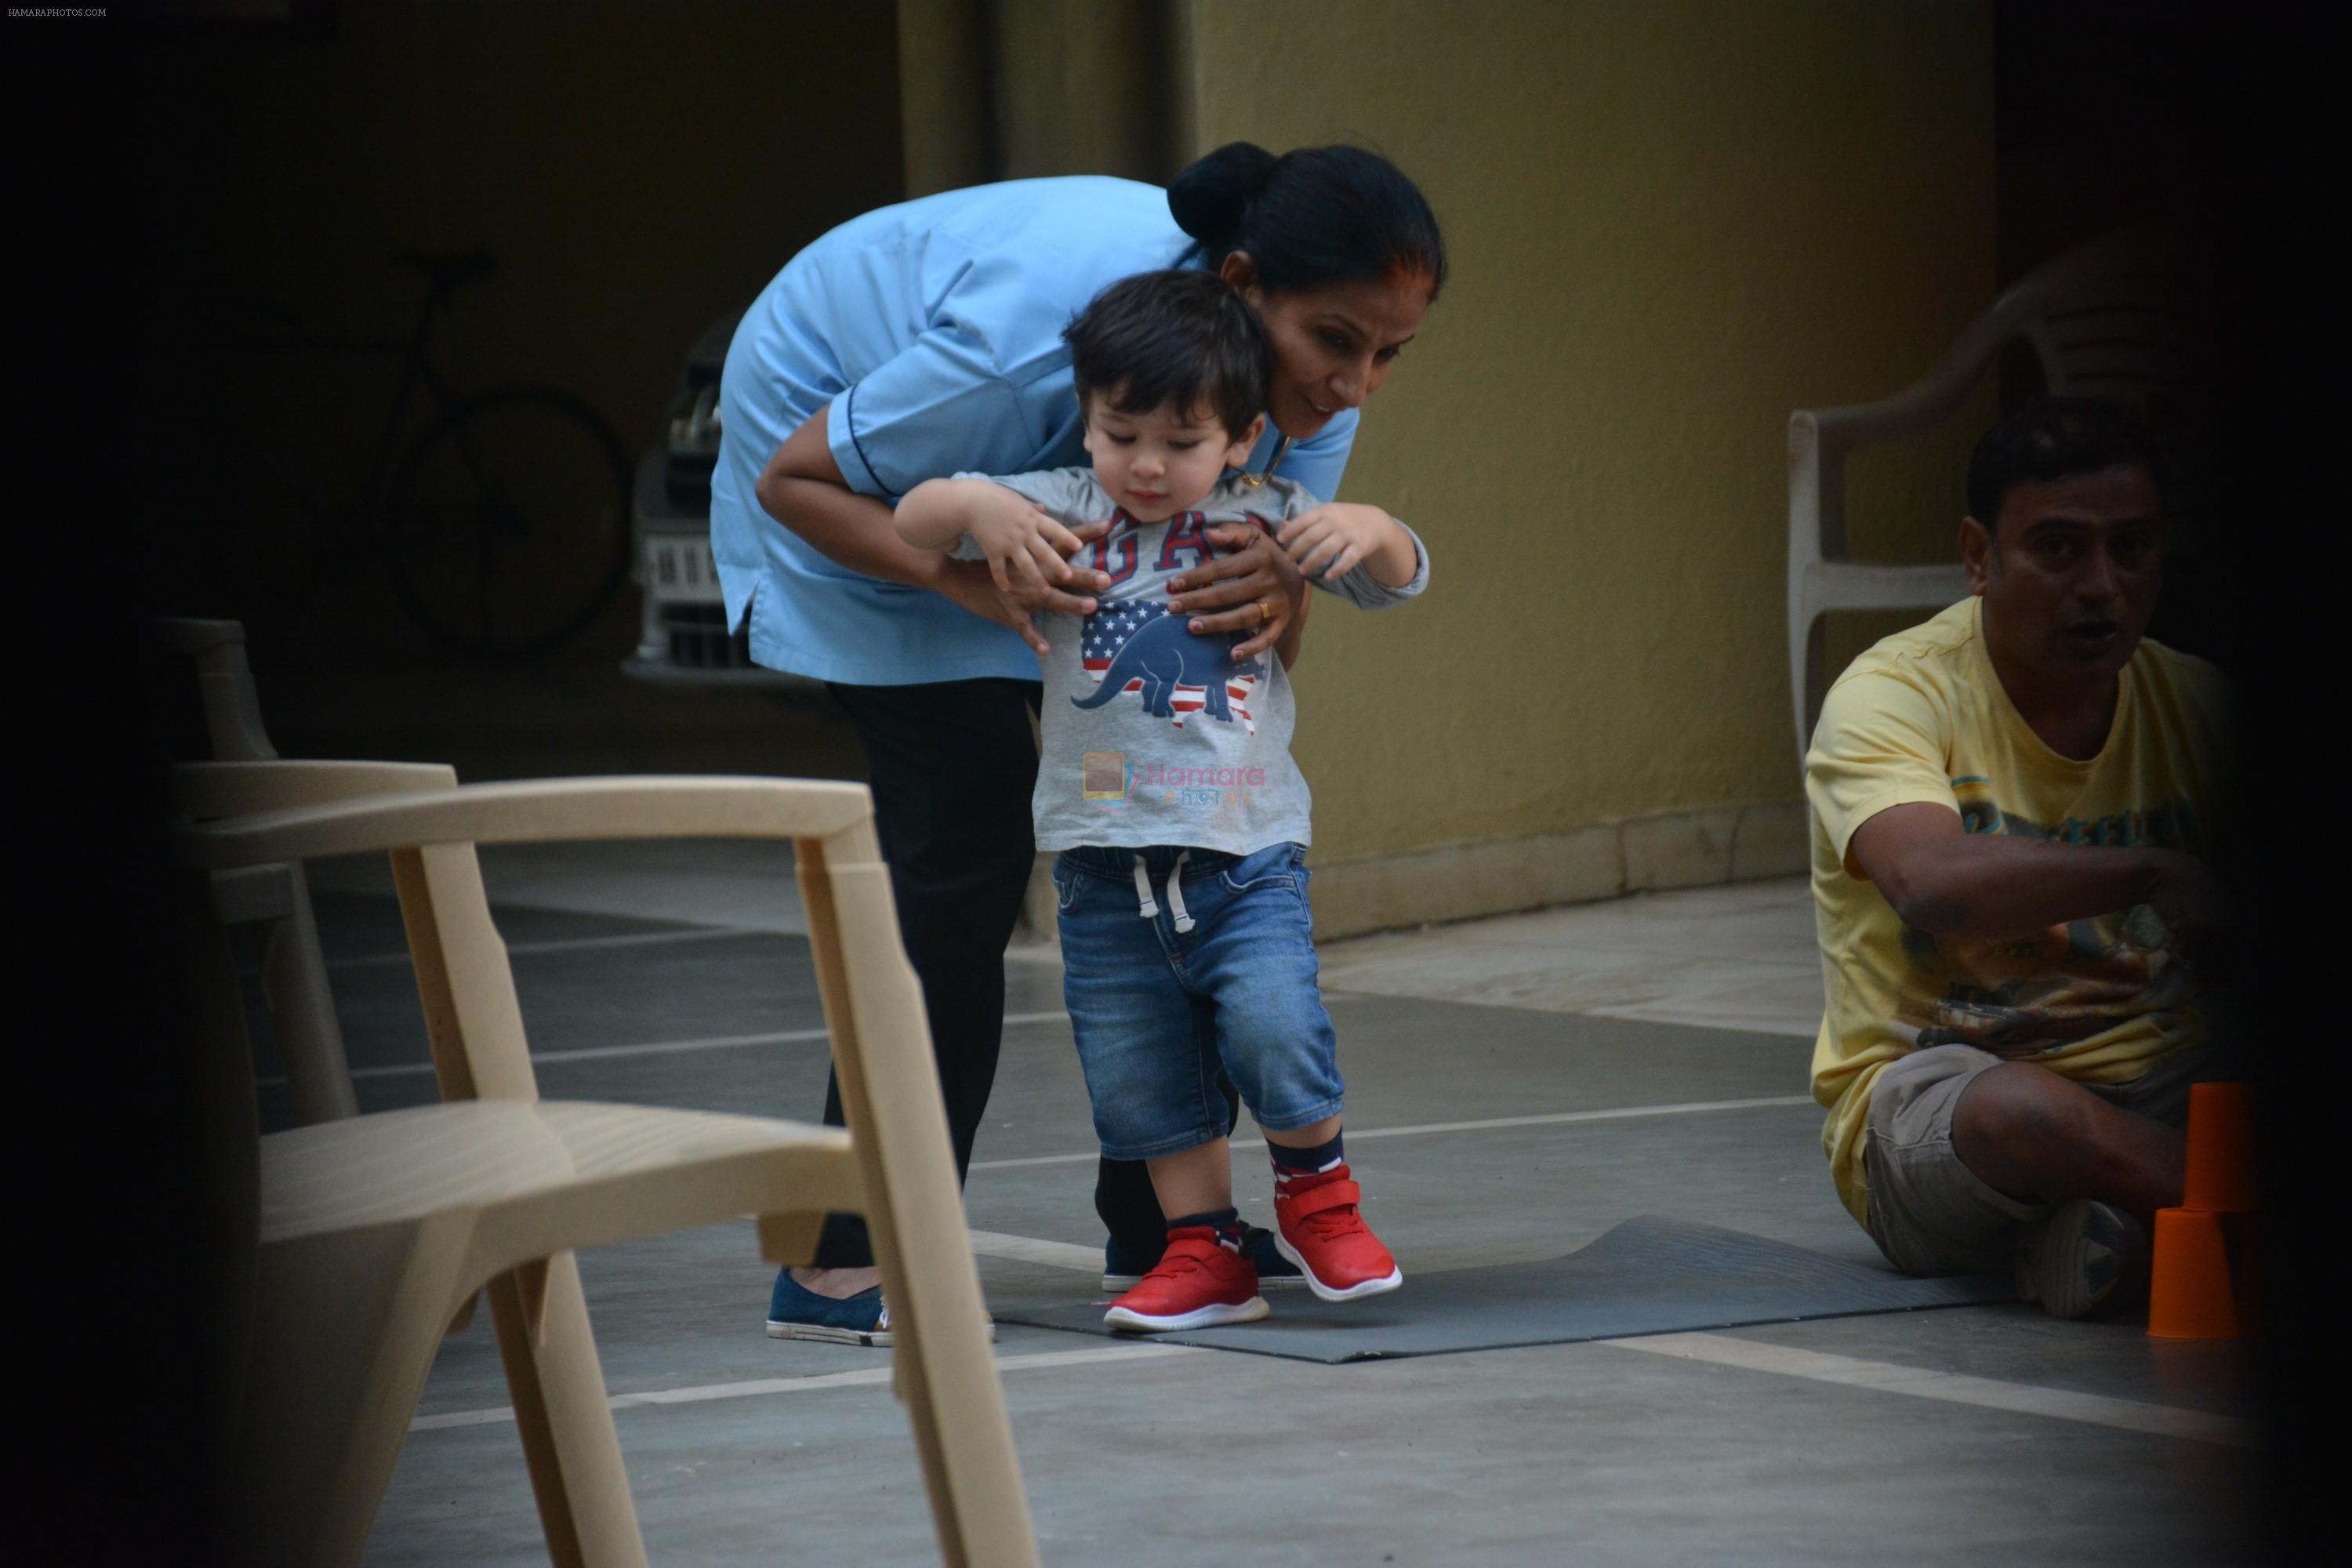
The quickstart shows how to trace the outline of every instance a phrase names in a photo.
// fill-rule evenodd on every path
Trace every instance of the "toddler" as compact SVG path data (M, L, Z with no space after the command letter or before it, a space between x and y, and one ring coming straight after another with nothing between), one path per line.
M1242 521L1269 532L1313 584L1365 608L1386 608L1423 592L1428 563L1417 535L1377 507L1320 503L1294 483L1237 473L1261 435L1273 357L1255 310L1215 274L1179 270L1128 278L1101 293L1066 331L1091 466L993 478L968 474L918 485L897 508L896 529L909 544L988 561L1001 586L1019 575L1057 581L1069 556L1110 578L1091 616L1043 615L1043 752L1033 802L1038 846L1053 850L1066 1002L1103 1152L1146 1163L1169 1229L1160 1261L1109 1306L1107 1321L1130 1331L1162 1331L1253 1321L1267 1313L1233 1200L1223 1068L1267 1136L1274 1168L1276 1246L1323 1300L1344 1300L1396 1289L1402 1273L1359 1214L1360 1194L1343 1155L1335 1032L1319 995L1307 894L1309 792L1289 753L1294 706L1282 659L1270 653L1234 661L1234 635L1202 636L1166 607L1168 580L1210 559L1209 527Z

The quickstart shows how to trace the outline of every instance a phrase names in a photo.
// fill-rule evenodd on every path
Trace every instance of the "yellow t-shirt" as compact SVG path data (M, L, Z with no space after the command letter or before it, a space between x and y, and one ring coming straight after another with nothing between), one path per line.
M2163 923L2146 907L2053 928L2023 942L1969 942L1906 929L1879 890L1845 864L1852 836L1867 819L1896 805L1928 801L1953 808L1970 833L2000 833L2084 845L2166 847L2212 858L2228 757L2224 683L2210 664L2145 641L2124 670L2109 738L2096 757L2077 763L2053 752L2016 712L1996 674L1980 634L1980 601L1972 597L1870 648L1843 674L1828 694L1806 764L1814 900L1827 1004L1812 1061L1813 1097L1829 1110L1822 1141L1841 1199L1860 1220L1868 1201L1861 1152L1872 1083L1885 1063L1917 1047L1958 1043L2046 1066L2074 1079L2106 1084L2133 1080L2162 1057L2204 1038L2189 967L2166 947Z

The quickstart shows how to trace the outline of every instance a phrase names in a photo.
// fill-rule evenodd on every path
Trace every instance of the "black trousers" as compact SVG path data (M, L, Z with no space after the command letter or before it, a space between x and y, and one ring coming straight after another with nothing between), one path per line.
M999 1063L1004 1007L1003 953L1016 921L1035 855L1030 803L1038 763L1027 715L1041 705L1039 682L987 679L908 686L827 686L856 731L868 760L880 847L889 866L902 939L922 988L960 1181L965 1176ZM1158 1251L1166 1225L1142 1163L1104 1160L1099 1163L1095 1205L1121 1247ZM858 1215L829 1215L814 1262L823 1268L866 1267L874 1262L866 1226ZM831 1126L845 1125L837 1080L830 1081L823 1120ZM1237 1115L1238 1100L1227 1086L1229 1104Z

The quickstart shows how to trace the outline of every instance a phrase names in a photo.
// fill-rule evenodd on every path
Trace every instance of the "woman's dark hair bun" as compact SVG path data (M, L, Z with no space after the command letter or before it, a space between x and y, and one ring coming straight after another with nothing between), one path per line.
M1234 142L1219 148L1184 167L1169 185L1168 199L1171 214L1181 230L1214 251L1240 232L1249 203L1264 192L1273 176L1279 160L1266 149L1248 142Z
M1423 195L1409 177L1380 153L1349 144L1299 148L1277 157L1256 144L1234 142L1205 155L1176 174L1168 190L1169 207L1179 226L1193 240L1178 263L1216 268L1235 250L1249 256L1258 285L1275 292L1319 288L1360 278L1424 278L1433 295L1446 280L1446 259L1440 226Z

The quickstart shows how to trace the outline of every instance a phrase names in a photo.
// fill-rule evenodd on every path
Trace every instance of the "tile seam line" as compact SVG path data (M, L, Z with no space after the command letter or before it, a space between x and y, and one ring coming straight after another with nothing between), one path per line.
M509 955L528 955L764 936L793 937L801 933L751 927L690 927L677 929L509 942L505 945ZM410 965L413 955L406 950L326 959L326 967L331 970ZM238 973L249 978L258 973L257 966L242 965Z
M2212 1413L1807 1351L1709 1331L1592 1340L1597 1345L1828 1384L2231 1447L2252 1447L2258 1439L2253 1423ZM607 1403L616 1411L648 1406L698 1404L738 1398L887 1384L893 1370L888 1364L793 1378L762 1379L610 1395ZM1109 1349L1054 1352L1000 1358L993 1363L998 1373L1210 1353L1204 1347L1147 1343ZM412 1432L508 1423L515 1418L511 1405L419 1415L409 1424Z
M1678 1102L1381 1128L1349 1129L1347 1136L1355 1141L1457 1131L1484 1131L1516 1127L1556 1125L1674 1115L1707 1113L1764 1108L1816 1105L1811 1094L1747 1098L1717 1101ZM1094 1162L1099 1158L1097 1152L972 1162L971 1172ZM1265 1148L1264 1140L1234 1140L1229 1145L1235 1150Z
M803 1029L531 1053L529 1059L536 1065L663 1055L828 1039L829 1030L821 1026ZM352 1068L351 1075L354 1079L431 1075L435 1070L430 1061L391 1064ZM1028 1025L1066 1019L1066 1012L1006 1014L1005 1025ZM257 1086L284 1087L289 1080L282 1074L256 1079Z
M2252 1421L2208 1412L1805 1350L1719 1332L1699 1331L1601 1339L1591 1342L1612 1348L1833 1385L2066 1421L2184 1440L2245 1447L2258 1446L2258 1429Z
M887 1385L894 1376L890 1363L882 1365L793 1378L772 1378L608 1395L608 1406L616 1411L649 1406L696 1404L729 1399L848 1387ZM1211 1352L1201 1347L1151 1343L1099 1350L1062 1351L995 1358L992 1363L998 1373L1104 1363L1117 1363ZM410 1433L514 1422L515 1411L507 1405L415 1416L409 1425Z
M828 1038L828 1030L820 1027L800 1029L549 1051L532 1053L529 1058L536 1065L675 1054L708 1050L808 1042ZM350 1072L354 1079L431 1075L435 1069L428 1060L354 1068ZM1008 1026L1066 1021L1067 1013L1058 1010L1005 1014L1003 1021ZM257 1079L257 1087L283 1088L289 1083L283 1073Z

